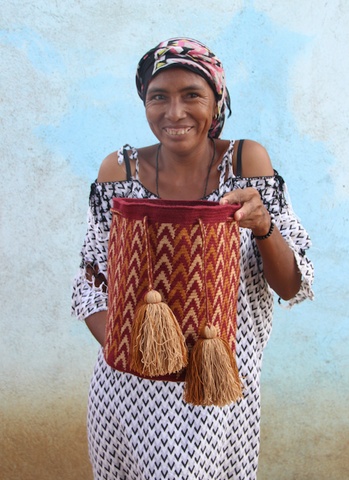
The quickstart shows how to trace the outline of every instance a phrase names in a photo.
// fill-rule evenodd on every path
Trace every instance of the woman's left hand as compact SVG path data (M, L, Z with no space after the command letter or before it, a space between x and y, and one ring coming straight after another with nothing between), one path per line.
M243 206L234 214L234 219L239 222L240 227L251 229L254 235L259 236L266 235L269 231L271 223L271 219L269 214L262 202L259 192L255 188L249 187L245 189L238 189L228 193L220 201L220 205L229 204L234 204L239 203Z
M256 239L257 245L262 258L264 275L269 284L279 296L285 300L291 299L299 290L301 282L301 276L297 266L293 252L289 247L275 225L271 235L264 239ZM270 229L271 223L271 218L267 210L264 206L257 190L253 188L247 188L245 189L238 189L228 193L220 201L220 205L228 204L241 203L241 207L234 215L235 220L239 221L240 227L251 229L254 235L258 237L267 235Z

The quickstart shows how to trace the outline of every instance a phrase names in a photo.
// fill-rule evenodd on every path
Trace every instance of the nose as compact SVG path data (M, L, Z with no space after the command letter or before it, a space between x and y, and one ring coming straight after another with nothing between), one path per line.
M175 97L171 97L169 103L168 102L168 107L165 115L167 119L173 122L176 122L184 118L185 118L186 115L183 103L181 99L182 98Z

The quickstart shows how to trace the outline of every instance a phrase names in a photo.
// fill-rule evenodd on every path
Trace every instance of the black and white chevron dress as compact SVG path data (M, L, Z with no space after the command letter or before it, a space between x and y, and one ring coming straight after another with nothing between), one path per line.
M217 479L256 480L260 437L260 379L263 351L271 333L273 310L273 294L264 277L262 263L257 246L248 229L240 229L241 239L240 261L241 273L238 301L238 318L236 358L240 374L244 379L244 399L227 407L195 407L183 402L183 384L146 380L114 370L105 363L100 349L90 385L87 420L89 452L95 479L152 480L196 479L205 480ZM75 278L72 303L72 313L81 320L96 312L107 309L107 290L104 282L98 286L86 279L85 267L90 264L102 279L107 277L107 260L108 238L111 221L112 197L157 198L154 194L146 190L138 179L138 151L132 148L132 156L136 161L136 177L130 181L99 183L92 183L88 216L88 228L81 254L82 260L79 273ZM280 231L293 251L302 277L301 289L289 303L290 306L312 297L313 266L304 254L311 244L309 237L295 216L285 196L286 187L281 176L250 178L238 178L233 175L232 160L234 145L232 141L220 165L220 184L218 189L205 198L216 202L226 193L238 188L254 187L259 191L263 202ZM118 153L119 164L123 162L122 148ZM226 169L229 174L225 182Z

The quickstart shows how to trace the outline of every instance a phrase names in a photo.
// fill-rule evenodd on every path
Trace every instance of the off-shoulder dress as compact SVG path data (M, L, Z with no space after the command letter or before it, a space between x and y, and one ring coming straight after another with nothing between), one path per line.
M95 479L140 479L144 480L191 479L209 480L214 479L255 480L257 473L260 432L260 379L263 351L271 335L274 295L264 276L262 260L250 230L241 228L240 277L237 311L237 336L236 357L239 370L245 387L243 400L226 407L196 407L183 402L183 383L177 383L146 380L114 370L104 362L102 347L99 351L90 386L87 418L89 453ZM81 253L82 259L79 272L74 281L71 313L81 320L94 313L107 309L107 258L112 202L112 197L147 198L158 198L142 185L138 176L139 167L137 149L131 149L131 156L136 162L135 177L128 181L92 183L88 213L88 229ZM275 172L274 176L251 178L243 178L234 176L232 162L235 141L231 141L218 168L220 175L219 188L207 196L206 200L217 201L226 193L238 188L255 187L274 222L292 250L302 276L301 289L287 304L291 307L307 298L312 299L313 266L305 254L311 243L309 236L297 219L288 200L284 180ZM99 282L90 281L86 273L86 266L92 267ZM118 151L118 162L123 163L123 148Z

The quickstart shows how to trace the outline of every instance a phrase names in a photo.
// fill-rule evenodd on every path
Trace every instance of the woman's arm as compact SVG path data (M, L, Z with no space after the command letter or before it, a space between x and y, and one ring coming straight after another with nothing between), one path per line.
M273 231L267 239L261 240L256 239L257 246L262 257L264 274L271 288L284 300L290 300L299 290L301 282L301 275L298 270L295 258L292 250L291 250L275 225ZM259 194L257 190L253 188L247 188L242 190L240 189L231 192L221 200L221 204L227 201L230 203L242 203L242 208L236 212L235 218L239 223L242 228L250 228L255 236L263 236L268 233L271 225L271 217L262 202Z
M301 275L298 270L296 261L293 252L275 225L272 234L267 238L263 240L256 239L257 246L262 257L264 274L271 288L284 300L289 300L299 291L301 283ZM241 203L242 207L235 214L235 218L239 223L241 228L249 228L255 236L263 236L269 233L271 225L271 218L263 203L258 191L253 188L247 188L245 189L238 189L229 193L221 200L220 204L229 203ZM248 177L269 176L274 174L269 157L265 149L260 145L255 142L245 141L244 145L242 165L242 173L244 177Z
M86 318L85 322L90 331L97 341L104 347L105 338L105 334L107 318L107 311L105 310L93 314Z
M72 306L72 314L79 319L84 321L93 335L102 346L104 345L107 314L107 270L108 228L105 224L101 224L97 212L103 202L100 196L100 191L93 185L90 196L90 207L88 213L88 227L81 253L82 261L79 273L75 278L73 287ZM116 182L126 180L125 166L123 162L120 166L118 162L117 151L105 158L101 166L97 181L98 183L107 182ZM107 217L105 209L102 216ZM104 199L104 203L109 200ZM106 209L106 203L103 208Z

